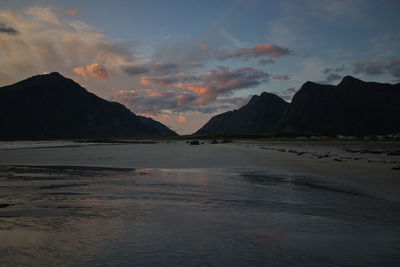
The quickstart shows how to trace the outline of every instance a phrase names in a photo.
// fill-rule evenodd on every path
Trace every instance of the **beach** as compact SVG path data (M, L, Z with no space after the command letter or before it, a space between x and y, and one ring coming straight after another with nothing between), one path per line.
M255 141L238 141L234 143L210 145L206 140L201 145L193 146L184 141L172 142L158 142L153 144L129 143L87 143L65 142L25 142L0 143L0 161L2 165L62 165L137 168L164 168L171 169L194 168L259 168L278 173L291 173L320 176L329 179L337 179L365 189L375 190L377 194L395 199L400 200L400 169L400 142L275 142ZM380 188L383 192L378 192Z
M397 266L399 262L400 242L400 169L400 144L395 142L276 142L236 140L232 143L190 145L184 141L166 141L151 143L87 143L68 141L21 141L0 143L0 266L54 266L122 266L131 265L156 266L329 266Z

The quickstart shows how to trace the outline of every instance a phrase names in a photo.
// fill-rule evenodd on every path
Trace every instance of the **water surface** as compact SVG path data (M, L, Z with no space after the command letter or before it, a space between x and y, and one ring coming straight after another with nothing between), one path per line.
M400 266L400 203L369 195L357 189L316 177L271 173L266 170L253 168L181 169L143 169L70 166L0 166L0 266L243 266Z

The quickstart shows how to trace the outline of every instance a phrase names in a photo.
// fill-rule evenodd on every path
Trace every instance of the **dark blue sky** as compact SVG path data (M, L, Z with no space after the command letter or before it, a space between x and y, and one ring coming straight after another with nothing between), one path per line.
M400 0L324 0L284 1L239 0L233 1L99 1L53 0L31 1L3 0L0 9L0 84L4 85L38 73L57 71L85 86L88 90L108 99L124 103L134 112L151 116L162 121L181 133L190 133L198 128L213 115L243 105L251 95L265 91L274 92L289 101L294 92L307 80L335 84L345 75L352 75L360 79L392 83L400 81Z

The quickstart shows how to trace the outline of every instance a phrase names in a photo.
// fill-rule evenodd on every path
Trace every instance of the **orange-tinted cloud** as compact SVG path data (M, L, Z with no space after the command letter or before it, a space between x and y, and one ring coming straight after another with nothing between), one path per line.
M209 47L205 44L207 43L201 42L198 44L198 48L201 50L207 50L208 48Z
M243 67L231 70L227 67L218 67L199 76L182 75L178 73L174 76L164 76L158 77L142 76L138 81L144 86L159 86L164 87L168 86L183 89L194 94L195 98L192 97L191 102L195 104L206 104L214 101L218 96L227 94L233 91L258 85L269 80L270 76L269 74L263 71L249 67ZM178 101L177 106L181 106L187 102L187 96L178 92L179 95L177 97ZM285 79L290 76L285 75L275 75L274 79Z
M186 117L185 117L181 115L178 116L178 121L181 123L187 123L187 121Z
M79 15L81 11L80 9L72 9L56 8L51 9L55 12L64 14L71 17L75 17Z
M177 83L175 86L175 87L192 91L196 93L198 95L202 95L209 94L210 92L210 88L205 85L206 84L201 83L197 84L193 84Z
M73 71L74 73L80 76L85 76L83 77L87 76L87 74L85 68L86 67L76 67L78 68L74 68Z
M73 72L78 75L80 76L87 77L89 76L105 80L109 78L109 72L105 67L95 63L96 64L91 64L84 67L78 67L73 69Z

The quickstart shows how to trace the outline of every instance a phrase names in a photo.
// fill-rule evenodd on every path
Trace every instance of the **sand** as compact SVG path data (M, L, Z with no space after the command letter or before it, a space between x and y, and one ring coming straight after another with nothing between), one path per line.
M400 200L400 170L396 169L400 167L400 143L328 142L278 142L236 141L235 143L190 145L185 142L162 142L155 144L108 144L61 142L0 142L0 165L66 165L134 168L160 168L170 169L193 168L239 168L266 169L270 172L285 174L300 174L316 176L327 180L331 179L340 180L352 186L362 187L364 191L375 195L379 197Z
M111 144L63 142L0 142L0 266L161 266L398 266L400 246L400 170L392 169L399 166L399 143L248 142L190 145L184 142L162 142L154 144Z

